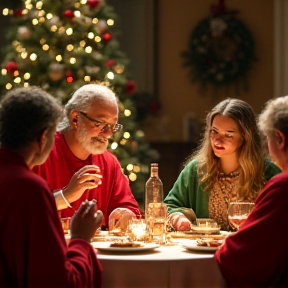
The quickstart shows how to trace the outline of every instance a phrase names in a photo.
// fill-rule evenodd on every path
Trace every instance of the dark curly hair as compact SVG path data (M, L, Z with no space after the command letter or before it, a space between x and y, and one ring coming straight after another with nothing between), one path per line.
M40 133L47 129L53 128L57 122L63 117L63 110L61 104L52 96L41 88L34 86L26 88L16 88L7 93L0 102L0 140L1 146L11 149L19 149L28 145L38 137Z

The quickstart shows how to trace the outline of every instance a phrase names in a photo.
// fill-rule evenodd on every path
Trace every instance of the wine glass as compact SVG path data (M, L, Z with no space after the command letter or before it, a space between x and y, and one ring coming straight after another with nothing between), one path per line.
M239 201L237 202L233 202L229 203L228 210L228 219L229 223L233 230L235 229L238 230L243 224L246 220L249 214L252 210L253 209L255 204L252 202L245 202Z

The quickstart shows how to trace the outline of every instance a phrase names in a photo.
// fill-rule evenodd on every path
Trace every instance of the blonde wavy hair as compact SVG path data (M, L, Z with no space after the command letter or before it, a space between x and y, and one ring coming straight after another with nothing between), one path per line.
M260 136L257 128L256 117L253 110L249 104L244 101L238 99L228 98L216 105L206 117L206 125L203 139L202 139L198 148L189 159L189 160L197 158L199 182L204 185L204 189L209 191L217 180L220 163L220 158L215 155L211 146L210 133L213 120L216 115L221 115L226 116L234 120L238 126L242 135L243 139L242 145L239 149L239 182L241 189L239 189L238 194L242 199L247 199L248 195L253 197L254 200L266 182L263 177L264 167L264 156L262 152Z

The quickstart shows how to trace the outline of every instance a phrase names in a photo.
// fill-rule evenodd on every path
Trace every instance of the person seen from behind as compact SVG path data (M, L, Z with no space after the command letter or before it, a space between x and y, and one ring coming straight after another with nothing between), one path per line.
M62 117L62 108L55 98L37 86L28 88L16 88L7 93L0 103L0 232L0 287L6 288L10 287L45 288L82 287L93 288L102 287L102 268L98 260L94 249L89 243L95 232L101 224L103 217L101 211L97 210L97 204L95 200L83 201L71 220L71 239L67 247L65 240L54 197L46 181L33 172L32 168L45 162L54 144L54 135L59 121Z

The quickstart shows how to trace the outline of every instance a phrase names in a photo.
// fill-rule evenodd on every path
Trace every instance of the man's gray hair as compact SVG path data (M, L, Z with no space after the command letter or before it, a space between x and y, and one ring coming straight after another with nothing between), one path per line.
M270 133L276 130L276 129L281 131L287 138L288 136L288 96L284 96L282 97L274 98L270 100L266 103L265 107L259 116L258 124L259 130L263 132L265 134Z
M70 99L67 103L64 108L64 120L59 123L58 130L62 130L69 127L69 117L70 113L73 109L77 111L81 111L83 112L87 111L95 100L103 100L117 103L117 98L113 91L109 88L103 85L95 84L86 84L75 91Z

